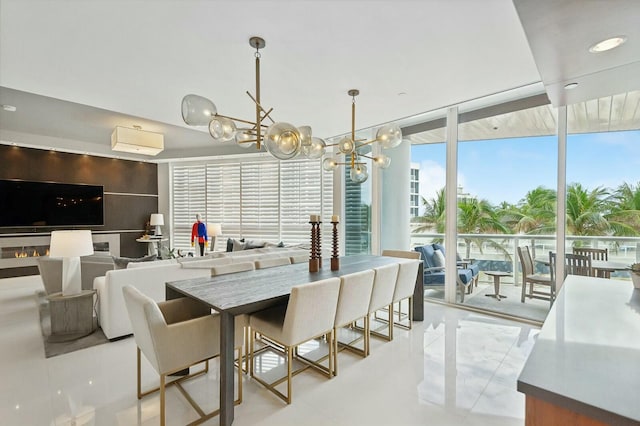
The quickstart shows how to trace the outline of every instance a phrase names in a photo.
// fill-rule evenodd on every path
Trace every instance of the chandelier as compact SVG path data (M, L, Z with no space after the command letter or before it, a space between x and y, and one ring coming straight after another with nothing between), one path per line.
M271 116L272 108L265 110L261 104L260 91L260 49L264 48L266 44L265 40L259 37L251 37L248 42L255 50L255 75L256 83L255 96L248 91L246 93L254 103L256 108L255 121L242 119L219 114L215 105L212 101L204 97L192 94L186 95L182 101L182 116L185 123L192 126L208 126L210 135L216 142L227 142L235 139L236 143L243 147L249 147L254 144L259 151L264 143L266 149L271 155L280 160L292 159L300 154L310 159L320 159L325 153L326 144L324 140L312 136L311 127L307 126L296 127L286 122L275 122ZM267 119L270 124L264 124Z
M350 177L353 182L360 184L364 182L368 179L368 172L366 164L358 159L361 157L371 159L374 165L382 169L386 169L390 166L391 160L388 156L381 154L373 156L366 155L363 151L363 148L376 142L384 149L394 148L402 142L402 133L400 127L394 124L387 124L378 129L375 139L367 141L366 139L355 139L355 96L359 95L359 90L351 89L348 94L352 99L351 135L343 137L337 144L331 144L325 146L337 146L338 152L345 156L345 161L340 161L339 157L329 157L324 159L322 164L325 171L333 171L340 165L350 166ZM349 155L349 161L346 160Z

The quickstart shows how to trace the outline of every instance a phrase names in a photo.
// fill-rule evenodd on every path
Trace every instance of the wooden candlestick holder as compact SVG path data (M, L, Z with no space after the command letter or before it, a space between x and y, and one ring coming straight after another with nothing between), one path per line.
M339 253L338 230L338 222L332 222L333 227L332 234L332 248L331 267L331 271L335 271L340 269Z
M318 260L318 267L322 269L322 251L321 247L322 243L321 230L321 226L322 222L320 220L318 223L317 221L316 234L316 256Z
M309 222L311 226L311 243L309 265L309 272L318 272L319 268L320 268L319 264L319 260L317 256L317 247L318 243L317 238L317 231L319 227L317 222Z

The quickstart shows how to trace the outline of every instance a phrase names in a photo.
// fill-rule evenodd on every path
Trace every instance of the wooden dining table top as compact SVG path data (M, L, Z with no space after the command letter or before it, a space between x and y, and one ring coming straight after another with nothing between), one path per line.
M364 255L340 257L341 264L339 270L335 271L330 270L329 264L330 259L325 259L324 267L317 272L309 272L307 263L301 263L210 277L196 278L166 283L168 288L205 303L213 309L219 312L227 311L234 314L250 313L281 301L287 300L293 286L345 275L399 262L406 259L382 256Z

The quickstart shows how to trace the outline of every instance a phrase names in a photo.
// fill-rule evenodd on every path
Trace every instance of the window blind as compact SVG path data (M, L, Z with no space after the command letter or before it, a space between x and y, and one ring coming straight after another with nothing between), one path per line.
M255 157L248 159L218 160L200 164L177 164L172 166L172 178L173 246L179 249L188 249L190 245L190 232L196 213L201 213L206 223L221 223L223 236L217 239L217 250L224 250L227 237L284 243L288 245L299 244L310 245L309 214L320 214L323 219L323 250L328 257L331 246L332 227L330 221L333 210L333 173L322 172L321 161L295 160L280 162L272 158L259 158Z

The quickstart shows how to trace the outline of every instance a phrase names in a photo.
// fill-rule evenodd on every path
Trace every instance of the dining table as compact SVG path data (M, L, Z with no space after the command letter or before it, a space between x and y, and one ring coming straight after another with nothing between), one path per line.
M206 305L220 314L220 425L227 426L234 422L234 321L236 315L249 314L277 305L287 303L292 287L304 284L367 270L394 263L398 263L403 259L385 256L358 255L340 257L340 269L333 271L330 267L330 262L326 260L318 272L309 272L308 263L301 263L210 277L197 278L166 283L166 299L189 297ZM424 312L422 262L416 278L413 302L413 321L423 321Z

